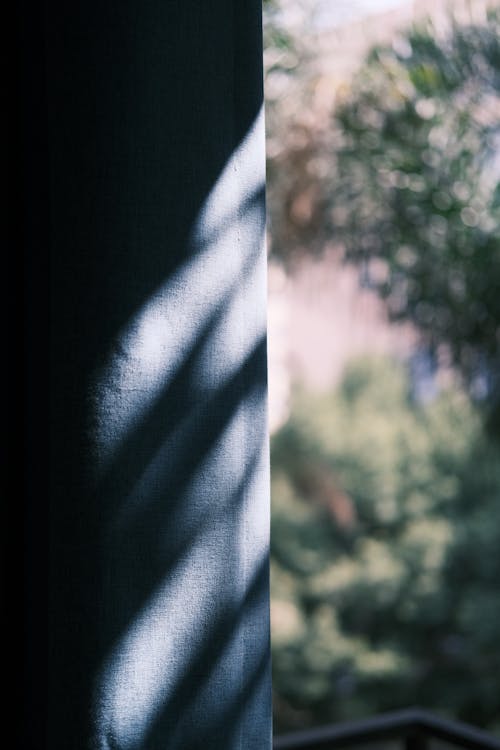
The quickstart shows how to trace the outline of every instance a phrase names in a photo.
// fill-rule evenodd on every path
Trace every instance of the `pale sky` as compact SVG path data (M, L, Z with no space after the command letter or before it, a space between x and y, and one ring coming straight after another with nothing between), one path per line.
M413 0L280 0L278 5L285 27L292 29L300 29L301 33L319 31L326 31L368 17L372 14L377 14L395 8L411 4Z
M412 0L313 0L314 11L313 12L313 25L317 28L325 29L342 25L367 16L394 8L409 4Z

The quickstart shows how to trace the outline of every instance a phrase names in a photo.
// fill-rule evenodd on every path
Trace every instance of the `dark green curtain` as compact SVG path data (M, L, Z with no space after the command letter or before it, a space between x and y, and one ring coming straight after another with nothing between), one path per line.
M101 750L265 748L271 745L268 598L268 460L266 418L265 262L263 241L265 216L262 93L261 8L257 1L131 0L48 1L42 11L25 7L22 43L27 72L25 78L26 266L28 352L34 352L42 336L47 346L28 370L27 399L36 402L26 440L33 481L26 484L27 673L32 685L26 702L29 746L66 750L89 748Z

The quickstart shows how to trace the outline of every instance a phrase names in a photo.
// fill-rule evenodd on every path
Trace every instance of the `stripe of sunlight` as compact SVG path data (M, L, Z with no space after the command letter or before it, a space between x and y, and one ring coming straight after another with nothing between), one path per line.
M248 597L252 580L268 553L268 500L255 490L267 476L267 430L254 428L254 444L245 462L232 448L250 437L249 430L255 405L255 394L251 393L234 414L223 435L192 478L189 491L208 497L214 490L218 493L215 511L209 506L190 534L190 547L186 554L181 555L113 648L102 668L98 679L95 699L97 732L96 748L119 747L128 750L138 749L164 706L175 701L179 683L187 678L192 667L193 655L210 646L219 619L238 610ZM235 627L222 654L215 654L214 673L226 661L228 698L232 695L231 672L240 686L242 671L242 629L244 622ZM235 533L235 559L228 570L227 556L221 556L221 544L227 546L222 522L230 513L234 513ZM222 575L233 577L236 569L243 574L236 594L232 593L232 601L217 602ZM211 687L209 674L202 685L210 704ZM246 544L249 525L252 525L252 545ZM207 581L207 570L211 571L213 581ZM219 485L216 489L210 486L215 482ZM221 490L221 476L225 485ZM207 466L211 473L207 479ZM184 519L176 519L182 525Z
M193 446L193 433L200 430L208 403L202 401L186 415L150 459L145 469L127 494L121 498L121 507L116 509L110 530L113 535L127 530L145 510L144 503L148 495L148 488L161 485L164 478L190 473L181 491L176 487L175 507L169 506L169 524L178 523L185 531L187 518L182 517L183 498L197 498L197 512L203 512L203 501L207 493L207 483L212 482L211 493L217 492L217 482L221 480L221 470L226 478L232 476L232 467L239 473L239 466L244 464L246 455L256 440L254 433L258 426L252 416L265 398L265 383L255 382L244 394L238 389L238 403L234 404L232 415L229 410L221 419L221 424L214 442L212 433L207 436L205 451L197 445L196 456L186 451L186 459L178 458L179 447ZM242 372L225 382L213 396L212 400L225 400L224 385L234 386L234 382ZM259 343L244 361L245 368L260 349ZM223 457L223 466L214 471L219 455ZM263 423L261 430L256 433L260 441L266 436L259 434L268 426ZM220 499L211 502L210 508L218 507ZM227 455L237 459L231 466L228 462ZM252 517L253 524L258 524L258 517ZM193 508L186 508L186 514L192 513ZM232 425L238 425L238 429L231 429Z
M239 455L243 464L267 433L264 412L266 394L265 341L264 336L235 373L207 398L197 400L194 405L185 402L185 394L180 393L181 407L177 407L177 398L162 411L166 426L154 440L160 447L147 447L148 460L130 455L120 462L126 475L120 483L118 470L112 487L106 489L106 493L112 492L114 510L101 519L101 549L112 551L112 557L107 553L107 581L128 580L127 594L124 598L120 586L108 588L106 596L107 608L114 612L103 645L106 653L119 636L175 562L188 548L202 518L215 514L221 503L226 512L217 523L226 524L226 541L221 549L223 556L236 539L236 528L231 517L231 508L223 491L235 459ZM244 402L247 419L241 421L238 433L233 432L234 444L223 439L232 416ZM260 489L265 498L267 491L267 484ZM224 451L230 453L226 463L223 458ZM215 459L215 452L221 455L222 463ZM139 446L138 451L142 455L145 447ZM205 475L200 471L203 464Z
M264 148L263 107L260 111L246 135L227 163L199 213L190 236L190 247L187 260L148 300L119 334L114 349L103 368L96 375L96 436L100 461L96 472L102 476L120 445L168 385L180 365L183 357L196 341L202 322L214 314L222 299L236 290L236 284L244 280L265 292L265 281L248 279L249 264L257 261L255 274L266 274L263 249L265 219L263 201L264 181L262 162ZM265 328L265 318L257 320L257 326L230 327L226 332L229 337L241 337L241 344L249 348ZM196 300L189 296L189 304L179 304L179 296L196 288ZM266 310L262 300L254 299L255 309ZM226 343L228 354L235 342L228 339Z
M121 549L147 503L164 503L165 510L154 543L163 536L166 547L176 545L176 527L181 528L178 555L169 550L146 550L158 566L159 574L126 626L118 632L98 675L94 703L97 730L96 749L140 750L163 707L173 701L180 682L191 670L192 654L202 652L219 619L243 604L257 561L267 558L269 518L266 492L257 490L267 486L267 433L261 416L266 384L242 378L265 339L265 292L264 215L260 200L263 189L262 156L264 151L262 111L225 167L198 216L191 234L191 258L151 297L122 332L104 370L96 376L105 383L98 392L97 430L101 460L99 471L102 478L123 443L167 389L211 316L218 322L203 345L192 374L193 404L186 404L186 414L120 499L121 509L109 527L110 549ZM241 682L243 647L240 631L227 643L227 679L223 683L229 700ZM202 455L189 454L194 431L206 428L213 443L201 443ZM229 385L230 402L222 416L210 402L224 396ZM219 687L222 664L212 664ZM178 472L185 472L185 483L173 482ZM228 539L228 529L234 529L234 538ZM207 687L207 712L211 698ZM234 582L235 570L242 579Z
M262 623L262 598L267 590L268 574L267 550L259 556L253 556L246 587L222 616L218 617L214 624L213 638L204 642L192 658L191 669L182 674L173 702L166 702L162 712L148 737L166 736L162 729L169 727L168 735L173 746L197 746L200 737L213 739L218 734L221 748L227 746L237 737L244 742L236 747L259 747L251 741L254 733L262 742L262 730L256 725L266 722L271 703L268 682L262 680L269 665L269 641L256 636ZM186 727L172 721L172 716L176 716L179 710L188 711L192 702L199 699L200 694L204 694L206 703L211 709L186 731ZM220 677L225 672L234 672L238 668L238 680L225 701L218 701L215 706L211 700L214 688L214 672ZM207 653L211 655L213 663L211 671L202 672L194 682L193 677L197 662L205 661ZM253 702L255 711L250 725L244 723L244 715ZM247 647L244 654L241 646L244 638Z
M101 524L114 526L122 511L127 515L126 504L132 488L137 486L160 451L165 468L175 461L177 469L175 473L179 477L179 469L185 462L179 460L179 455L170 455L170 445L179 445L182 439L190 440L188 433L191 429L191 446L193 450L199 442L199 429L204 413L208 413L223 402L231 409L242 388L247 388L248 372L254 368L266 343L264 336L244 358L237 371L210 392L208 377L205 384L197 373L198 369L209 374L213 358L221 349L223 354L224 337L219 335L221 322L226 320L232 297L241 288L241 284L235 283L214 312L201 326L198 336L184 355L183 359L168 385L153 402L132 431L124 435L106 466L106 471L97 479L96 492L107 499L106 512L102 518ZM213 422L210 431L210 441L213 436ZM198 451L197 456L203 455L205 451ZM246 370L245 377L242 371L243 365ZM248 273L252 271L250 263ZM209 381L213 385L213 377Z

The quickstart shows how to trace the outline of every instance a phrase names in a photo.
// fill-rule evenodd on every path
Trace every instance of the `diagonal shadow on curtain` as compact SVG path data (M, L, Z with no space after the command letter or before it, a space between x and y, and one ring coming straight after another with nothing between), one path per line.
M212 3L111 0L68 3L52 0L47 11L51 280L51 342L50 675L48 746L53 750L84 748L134 750L261 747L270 735L267 551L267 475L264 212L263 140L259 3L222 0Z

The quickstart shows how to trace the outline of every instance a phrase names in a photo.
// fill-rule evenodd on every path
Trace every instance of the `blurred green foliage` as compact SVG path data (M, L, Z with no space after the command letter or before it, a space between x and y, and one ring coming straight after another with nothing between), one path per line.
M500 12L491 12L485 25L465 26L452 22L448 31L438 35L430 24L413 28L390 46L374 48L335 110L334 119L342 137L336 152L336 170L330 191L332 207L329 231L342 239L347 259L363 265L367 281L386 299L392 319L409 319L417 325L428 345L436 351L442 345L469 384L477 386L480 375L484 394L498 401L500 374ZM500 413L497 406L495 427L500 430Z
M279 2L268 24L266 54L268 149L268 203L272 254L291 264L297 255L319 252L330 243L343 248L346 260L358 264L362 279L385 299L392 320L411 320L420 331L423 345L455 366L473 395L480 397L492 430L500 433L500 10L490 10L484 23L464 25L450 17L447 27L438 31L428 21L396 36L392 44L374 47L355 75L338 85L328 126L315 111L315 86L323 74L318 60L314 77L314 51L305 39L279 33Z
M264 6L264 56L267 174L266 180L270 254L288 261L299 252L319 251L324 242L325 214L322 208L328 203L329 181L333 167L331 163L331 128L319 128L315 102L314 85L317 78L317 51L309 35L302 32L314 3L300 3L293 0L270 0Z
M500 13L492 10L484 23L465 26L452 20L438 33L429 22L402 33L391 44L374 48L352 80L345 81L332 96L334 107L327 124L315 115L317 82L321 75L308 40L280 30L280 0L268 5L269 21L266 33L266 111L268 135L268 204L272 254L292 267L294 258L333 245L360 268L360 279L385 299L392 319L413 321L421 336L421 346L436 354L436 362L461 375L463 387L453 386L423 404L414 400L405 368L388 360L360 360L350 366L336 392L321 396L295 391L290 420L272 440L272 601L275 728L277 732L357 717L417 704L500 732L500 340Z
M272 615L275 728L277 732L362 716L415 704L486 727L500 729L500 652L497 633L500 620L500 468L497 442L485 435L478 413L467 396L457 388L444 391L426 405L413 400L404 367L383 358L354 361L336 391L322 396L296 391L290 420L272 440Z

